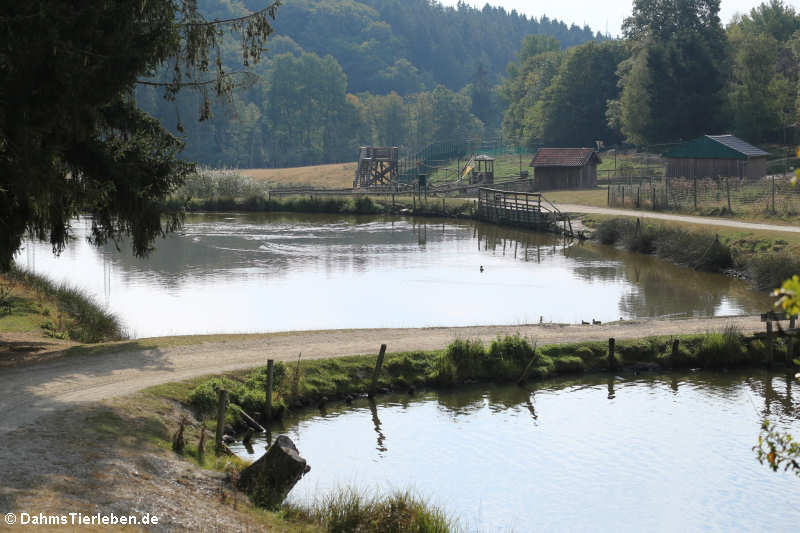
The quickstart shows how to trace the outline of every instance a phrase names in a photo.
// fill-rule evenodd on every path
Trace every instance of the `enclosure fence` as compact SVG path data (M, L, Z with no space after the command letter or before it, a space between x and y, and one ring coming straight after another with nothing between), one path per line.
M716 211L720 214L739 212L767 212L786 215L795 215L800 213L800 187L792 186L788 178L773 176L758 180L752 180L737 178L695 179L654 177L650 178L630 179L608 184L608 206L657 210L696 211Z

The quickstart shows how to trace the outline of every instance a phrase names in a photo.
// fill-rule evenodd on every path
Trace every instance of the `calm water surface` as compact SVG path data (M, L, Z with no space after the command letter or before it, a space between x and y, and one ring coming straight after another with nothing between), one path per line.
M226 215L190 216L182 232L157 242L156 251L146 260L135 259L124 242L120 253L111 245L98 249L84 242L89 220L74 223L79 236L58 259L52 255L48 245L29 243L16 259L20 265L87 289L120 316L134 336L272 331L341 328L446 326L548 322L578 323L582 320L677 316L714 316L761 312L772 305L768 297L751 291L744 282L671 265L659 260L588 243L568 246L554 236L465 221L288 214Z
M763 374L748 377L728 374L665 375L626 379L608 376L544 383L532 389L497 387L381 398L376 405L360 399L352 408L337 405L323 414L316 411L272 429L289 435L313 469L290 493L290 501L307 502L339 487L354 486L372 493L409 488L459 519L468 531L571 531L668 531L771 532L796 531L800 522L800 479L790 473L774 473L756 461L753 449L763 416L800 435L800 389L782 376ZM240 447L236 452L251 459L264 453L264 442L258 442L252 456Z

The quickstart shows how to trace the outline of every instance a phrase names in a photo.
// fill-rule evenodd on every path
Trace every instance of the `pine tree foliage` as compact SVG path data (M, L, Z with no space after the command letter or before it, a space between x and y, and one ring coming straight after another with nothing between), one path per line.
M30 0L23 2L4 2L0 8L0 147L0 270L7 270L26 233L50 242L57 253L71 239L70 223L79 213L92 213L91 239L98 244L129 234L136 254L147 254L155 238L178 226L181 213L164 211L163 198L177 187L192 166L177 159L183 144L137 106L133 88L140 83L161 87L167 97L173 97L183 88L195 88L202 94L201 118L209 107L209 95L228 95L235 84L220 60L225 32L237 32L244 66L257 60L272 28L270 23L280 2L267 3L261 11L231 21L206 21L200 14L196 0ZM165 81L154 81L152 75L168 66L171 74Z

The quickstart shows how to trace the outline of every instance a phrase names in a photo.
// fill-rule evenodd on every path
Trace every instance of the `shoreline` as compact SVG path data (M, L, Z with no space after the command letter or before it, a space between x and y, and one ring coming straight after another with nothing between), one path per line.
M487 344L498 337L518 334L541 345L607 341L610 336L623 341L648 337L720 332L730 323L745 335L761 331L763 326L758 316L703 319L692 318L649 321L629 321L597 325L520 325L449 328L336 330L245 335L167 337L74 347L42 361L0 368L0 379L9 385L0 392L0 408L7 414L0 423L0 434L31 422L46 413L83 404L127 395L158 385L264 366L268 357L277 361L295 361L301 352L303 360L328 359L355 355L376 354L380 344L387 344L389 353L442 350L455 339L477 339Z

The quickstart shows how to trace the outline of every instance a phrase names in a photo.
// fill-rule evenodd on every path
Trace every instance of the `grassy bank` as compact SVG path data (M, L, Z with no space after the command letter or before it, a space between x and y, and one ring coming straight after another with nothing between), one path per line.
M725 228L716 228L712 231L705 227L690 229L690 225L671 223L650 223L643 219L596 217L583 217L584 224L593 229L592 238L603 244L621 246L630 251L655 255L666 260L698 270L719 273L735 273L749 280L759 290L768 291L780 286L782 281L800 272L800 235L747 231Z
M77 288L64 284L55 283L47 277L29 272L15 267L8 273L0 277L0 330L10 332L34 333L57 339L68 339L84 343L93 343L119 340L125 338L125 333L121 323L116 316L102 308L94 299Z
M448 198L415 199L410 196L367 196L354 197L324 196L294 196L275 198L269 198L260 194L243 197L229 197L193 198L187 205L188 211L201 212L290 212L344 214L382 214L411 215L435 217L474 217L475 202L471 200Z
M382 391L413 391L418 388L450 387L477 382L516 383L522 378L533 380L578 373L608 370L608 344L604 342L541 346L535 349L529 341L517 335L496 339L486 346L479 341L455 340L444 350L387 354L377 386ZM756 337L745 337L733 328L723 332L675 337L660 337L618 342L615 353L615 368L701 368L712 369L767 364L770 352L764 341ZM320 405L332 400L346 400L365 393L371 381L375 356L352 356L342 358L276 363L274 372L273 415L281 418L288 410ZM263 417L266 367L153 388L153 392L189 407L201 418L211 418L216 404L216 389L220 387L229 390L231 402L252 415ZM773 347L775 361L785 361L787 348L783 340L777 339ZM229 424L241 426L237 408L229 409ZM679 339L679 351L673 357L672 348L674 339Z

